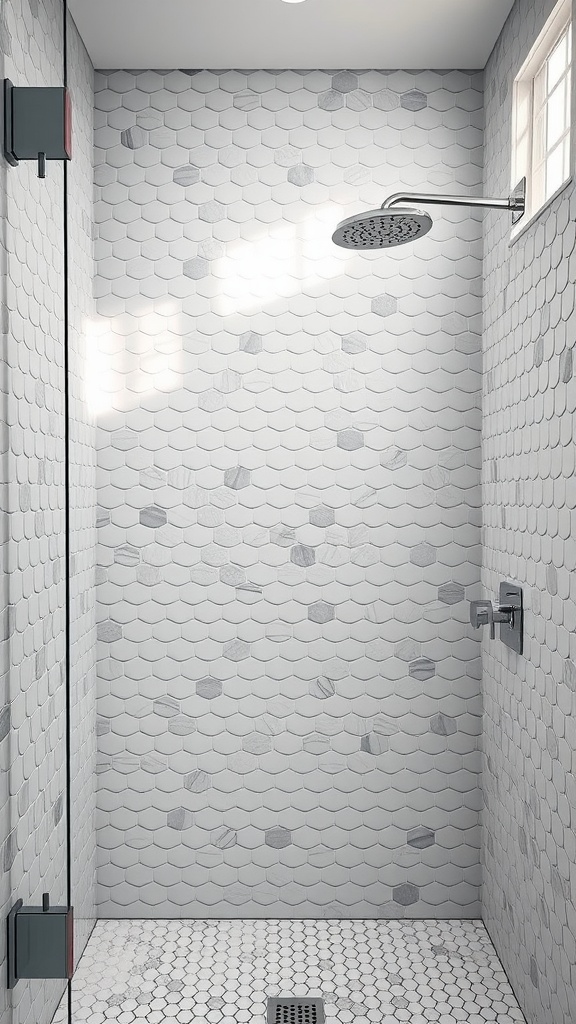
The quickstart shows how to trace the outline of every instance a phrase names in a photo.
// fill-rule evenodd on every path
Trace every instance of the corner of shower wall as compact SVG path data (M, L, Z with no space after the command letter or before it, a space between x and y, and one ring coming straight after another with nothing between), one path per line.
M572 181L510 245L509 224L490 213L485 220L485 262L483 415L484 552L483 583L488 596L496 595L500 579L516 581L524 588L525 627L524 656L517 656L501 644L483 643L484 708L483 917L529 1024L573 1024L576 1001L575 964L576 906L574 894L576 856L573 815L576 798L574 769L576 693L576 602L574 596L574 497L570 490L574 471L574 440L576 316L574 295L575 191ZM510 189L513 81L554 7L554 0L517 0L486 69L485 191L489 194Z

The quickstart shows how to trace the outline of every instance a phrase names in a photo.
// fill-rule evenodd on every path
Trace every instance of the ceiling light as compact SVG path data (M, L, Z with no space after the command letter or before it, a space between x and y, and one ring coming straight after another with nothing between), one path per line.
M284 0L284 2L289 3L300 3L304 1L302 0Z

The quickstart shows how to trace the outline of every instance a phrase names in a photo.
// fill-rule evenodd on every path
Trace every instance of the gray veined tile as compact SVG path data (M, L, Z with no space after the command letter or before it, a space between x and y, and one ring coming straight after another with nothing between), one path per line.
M137 126L135 126L121 132L121 145L131 150L135 150L147 145L149 138L148 132L142 128Z
M403 661L411 662L419 657L421 649L421 645L410 638L400 642L394 649L394 656Z
M53 808L53 821L55 827L61 820L63 816L64 810L64 793L60 793L54 803Z
M352 355L364 353L367 348L367 342L365 337L357 332L352 334L341 337L341 346L343 351Z
M396 312L397 308L397 299L390 295L384 293L372 299L371 307L372 312L382 317L386 317Z
M250 485L251 479L251 475L250 471L242 467L237 467L233 469L226 470L224 474L224 485L234 490L242 489Z
M305 164L299 164L289 168L287 176L289 182L297 186L302 187L313 182L315 178L314 168Z
M392 470L397 470L407 465L408 458L406 452L398 448L390 448L381 453L380 458L380 464L386 468Z
M211 776L199 769L198 769L185 776L183 784L185 789L186 789L192 793L201 793L211 788L212 784Z
M413 678L424 681L435 675L436 670L436 666L435 662L427 658L423 657L417 659L409 664L409 675Z
M340 90L330 89L319 96L318 105L322 110L333 111L341 109L344 105L344 99Z
M335 513L333 509L323 505L319 505L309 511L309 521L311 525L318 527L329 527L335 524Z
M337 433L337 446L343 450L352 451L358 450L364 446L364 435L359 431L351 429L341 431Z
M346 95L346 106L351 110L359 112L369 109L372 105L372 95L368 92L362 89L356 89Z
M97 506L96 513L96 522L95 524L98 529L102 528L110 523L110 512L106 509Z
M187 715L178 715L168 720L168 732L174 735L181 736L188 736L196 732L197 727L195 721Z
M193 813L183 807L179 807L171 810L167 813L167 824L169 828L181 831L191 827L194 823Z
M113 642L122 638L122 625L111 620L105 620L97 623L97 636L98 640L106 642Z
M274 163L283 167L290 167L302 163L302 151L293 146L287 145L276 150L274 154Z
M426 95L418 90L410 90L400 96L400 105L407 110L418 111L425 108L428 102Z
M3 870L7 872L11 870L13 864L17 853L17 833L15 828L8 835L3 844L2 858Z
M295 530L288 527L280 526L270 528L270 542L281 547L291 547L294 543L296 536Z
M155 505L152 505L140 510L139 517L141 525L155 529L162 527L167 523L167 514L165 510Z
M407 844L417 849L426 849L435 844L435 832L432 830L422 826L411 829L407 831Z
M197 695L206 699L211 700L221 695L223 688L221 681L211 676L207 676L202 679L197 681L196 686L196 691Z
M389 740L388 736L374 732L361 736L360 745L360 750L365 753L376 755L384 753L389 749Z
M200 180L200 170L193 165L187 164L179 167L174 170L173 177L174 182L183 186L193 185Z
M244 660L250 656L250 644L244 641L238 639L227 642L223 646L223 657L231 661L235 662Z
M216 223L222 220L226 217L226 209L222 204L214 200L213 200L201 205L198 209L198 216L200 220L210 223Z
M180 710L180 702L174 698L165 696L153 702L153 710L155 714L165 718L171 718L179 714Z
M314 549L307 545L301 544L293 546L290 552L290 560L296 565L303 567L312 566L315 562L315 553Z
M220 850L227 850L237 845L237 833L236 831L225 826L222 826L212 831L210 838L211 843Z
M259 354L262 350L262 335L249 331L241 334L239 341L239 346L240 350L251 354Z
M341 71L334 75L332 79L332 88L337 91L343 93L349 93L358 88L358 76L352 72L346 71Z
M184 262L183 267L183 275L193 280L201 280L209 275L210 271L209 264L207 260L200 257L195 257Z
M452 735L458 731L456 722L453 718L442 713L440 713L430 718L430 731L438 735L445 736Z
M330 741L328 737L313 733L304 737L302 743L303 751L318 756L327 752L330 750Z
M568 383L572 380L573 374L573 348L567 348L561 353L560 360L560 378L563 383Z
M11 725L11 707L7 704L0 710L0 742L9 734Z
M260 96L256 93L249 90L245 90L235 94L233 100L233 105L238 109L248 112L254 110L260 106Z
M326 699L336 694L336 688L335 681L325 676L321 676L312 681L309 686L309 694L320 699Z
M320 601L308 606L308 619L312 621L320 624L329 622L335 618L335 611L334 606L326 602Z
M292 838L291 831L282 826L276 826L265 831L265 844L274 849L283 849L292 844Z
M114 549L114 561L119 564L127 566L135 566L139 564L140 560L140 553L139 549L127 543Z
M389 89L382 89L373 95L373 106L381 110L390 111L396 109L400 104L400 98L397 93Z
M425 567L431 565L436 562L437 554L436 548L426 543L422 543L411 549L410 556L410 560L412 563L421 567Z
M572 692L576 693L576 667L571 659L565 659L563 667L562 678L563 682Z
M238 566L232 565L224 565L219 572L219 577L222 582L228 585L236 587L245 583L246 579L246 574L244 569Z
M447 605L453 605L462 602L465 597L465 590L463 586L455 583L448 583L438 587L438 600Z
M272 744L270 736L262 733L254 732L245 737L242 742L243 749L250 753L257 755L269 752L272 748Z
M420 896L419 888L415 885L407 883L394 887L392 895L394 902L403 906L409 906L419 901Z

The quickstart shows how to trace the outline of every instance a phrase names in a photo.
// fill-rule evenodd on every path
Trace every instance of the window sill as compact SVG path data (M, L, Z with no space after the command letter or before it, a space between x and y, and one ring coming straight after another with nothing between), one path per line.
M573 182L573 175L570 175L566 180L526 222L519 222L518 228L511 236L508 243L510 248L538 221L541 216L555 201Z

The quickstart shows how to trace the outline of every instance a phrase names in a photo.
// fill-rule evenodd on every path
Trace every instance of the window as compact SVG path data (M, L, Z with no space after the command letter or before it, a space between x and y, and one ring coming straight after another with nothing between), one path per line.
M571 134L570 130L572 75L572 49L571 0L562 0L557 6L515 80L514 87L513 162L512 184L513 188L523 176L527 181L526 214L516 227L516 232L547 203L571 176Z

